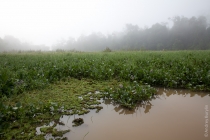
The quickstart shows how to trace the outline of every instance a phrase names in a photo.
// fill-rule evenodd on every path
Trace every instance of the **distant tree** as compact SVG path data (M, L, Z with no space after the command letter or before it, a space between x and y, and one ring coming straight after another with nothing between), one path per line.
M20 50L21 48L21 41L18 39L10 35L6 35L4 38L4 40L5 44L4 42L7 51L16 50Z
M168 35L169 35L168 32L168 27L167 29L166 25L162 25L162 24L157 23L153 25L152 26L151 28L146 31L148 32L147 35L148 33L147 37L148 49L156 50L161 49L165 48L163 47L167 45Z
M178 39L179 41L180 46L176 46L177 49L189 49L193 46L196 46L198 50L199 49L203 49L203 45L201 46L199 46L199 44L201 45L202 39L205 38L205 32L207 24L206 19L206 18L202 16L197 18L193 17L191 18L181 17L177 16L172 19L174 25L173 26L171 29L171 35L173 44L177 42Z
M4 51L5 49L5 45L3 39L0 38L0 52Z
M130 49L134 49L138 48L141 40L140 37L139 32L140 34L139 29L139 27L137 25L127 24L126 25L125 32L122 42L123 40L122 44L125 44L123 45Z

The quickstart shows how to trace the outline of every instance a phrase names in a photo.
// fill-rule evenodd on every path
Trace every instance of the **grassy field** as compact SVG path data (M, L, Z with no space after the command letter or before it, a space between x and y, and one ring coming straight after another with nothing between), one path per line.
M155 52L147 51L132 51L130 52L102 52L94 53L72 52L51 52L11 53L1 53L0 56L0 133L0 139L41 139L46 134L38 135L35 134L35 128L51 121L58 122L60 116L64 114L83 114L88 113L90 109L100 110L100 106L94 108L94 105L99 104L97 99L102 98L110 98L122 105L131 109L135 107L135 103L148 100L152 98L155 92L154 87L185 88L195 90L199 90L210 91L210 51L159 51ZM100 91L100 94L94 94L96 91ZM50 133L57 133L53 129ZM87 94L91 92L93 94Z

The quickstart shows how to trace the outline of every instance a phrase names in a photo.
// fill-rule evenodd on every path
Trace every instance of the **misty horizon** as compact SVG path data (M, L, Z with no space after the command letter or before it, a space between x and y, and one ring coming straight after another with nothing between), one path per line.
M45 51L66 50L89 51L101 51L106 49L117 50L171 50L203 50L210 49L210 44L209 40L210 36L210 25L206 17L202 16L189 18L177 16L170 19L173 24L170 28L167 23L156 23L149 27L142 28L137 25L130 24L126 24L121 32L114 32L110 34L103 34L100 32L94 32L88 35L82 35L77 39L70 37L67 39L61 39L51 46L44 45L36 45L25 42L21 42L19 39L9 35L5 36L2 40L0 37L0 51L25 50L40 50Z
M0 16L1 20L0 29L0 37L2 41L6 37L24 44L24 48L30 45L31 49L36 50L43 46L52 47L59 43L71 40L77 41L83 37L91 36L93 34L100 34L104 37L108 37L112 34L120 34L125 32L127 23L139 27L137 28L144 30L149 28L158 23L165 26L170 29L173 25L172 19L175 17L184 17L189 19L193 17L197 18L201 16L206 17L206 22L210 24L210 7L209 9L210 1L208 0L191 0L173 1L159 0L155 1L147 0L114 0L116 1L108 0L104 1L100 0L88 0L90 1L80 0L76 1L70 0L64 0L60 1L56 0L53 1L49 0L38 0L34 1L22 0L2 0L0 7Z
M89 35L97 33L102 34L107 37L107 36L111 34L115 34L123 32L125 29L127 24L131 24L135 26L138 26L139 29L147 29L152 27L153 25L158 24L167 25L165 26L169 29L171 29L173 25L173 21L172 23L171 19L176 17L191 18L195 17L196 18L204 16L206 18L207 22L207 27L210 27L210 17L202 15L198 15L200 16L190 16L192 17L179 16L169 17L167 18L168 22L163 22L165 21L160 22L156 22L150 25L151 26L146 25L144 26L140 26L137 24L128 23L124 24L124 25L121 30L115 31L109 32L111 33L106 33L104 34L103 32L99 31L94 31L87 34L81 34L76 37L74 36L70 36L70 35L65 38L61 37L54 40L54 43L50 44L52 45L48 45L43 43L36 44L38 43L26 40L19 38L18 37L13 35L14 34L5 34L4 36L0 36L1 39L3 39L8 36L11 36L17 39L23 43L25 43L33 45L45 45L50 47L54 45L60 41L65 40L69 40L67 39L72 38L76 41L82 36L89 36Z
M167 18L171 18L178 16L190 18L193 16L197 17L199 16L203 16L207 17L207 20L210 20L210 7L209 9L210 1L208 0L191 0L173 1L159 0L155 1L147 0L114 0L116 1L108 0L104 1L100 0L91 0L87 1L83 0L74 1L70 0L64 0L60 1L56 0L53 1L49 0L38 0L34 1L22 0L2 0L0 7L0 16L1 20L0 29L0 37L2 38L6 35L11 35L17 38L22 42L32 43L36 45L44 44L48 46L57 43L58 40L63 39L68 39L70 36L76 39L83 35L87 36L95 32L99 32L105 35L115 32L121 32L126 24L138 25L141 28L150 27L154 24L163 22L164 23L168 22L168 26L171 27L173 23Z

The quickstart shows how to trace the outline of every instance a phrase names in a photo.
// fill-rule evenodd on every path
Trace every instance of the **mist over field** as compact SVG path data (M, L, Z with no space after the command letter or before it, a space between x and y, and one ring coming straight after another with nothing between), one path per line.
M185 0L171 1L159 0L155 1L147 0L119 0L113 1L109 0L105 1L99 0L92 0L88 1L82 0L75 1L69 0L64 0L60 1L56 0L52 1L46 0L38 0L34 1L22 0L17 1L13 0L2 0L0 7L0 16L1 20L0 29L0 52L8 51L31 50L40 50L44 51L57 50L99 51L108 50L173 50L205 50L210 49L210 7L209 9L210 1L208 0Z

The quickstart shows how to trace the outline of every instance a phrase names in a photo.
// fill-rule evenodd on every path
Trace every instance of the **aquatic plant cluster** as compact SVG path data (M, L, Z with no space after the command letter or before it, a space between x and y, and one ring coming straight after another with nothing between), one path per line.
M151 99L156 91L150 86L161 86L173 88L185 88L195 90L203 90L210 91L210 51L176 51L172 52L162 51L155 52L145 51L132 51L130 52L104 52L92 53L72 52L18 53L11 54L7 53L0 54L0 133L0 139L25 139L26 137L29 139L35 138L39 139L46 134L37 136L34 128L41 125L46 124L53 121L59 124L58 118L62 115L70 115L75 114L82 115L88 113L90 109L95 109L98 113L102 108L99 101L102 98L108 98L125 107L132 109L139 102ZM53 128L53 133L58 132ZM95 91L101 91L96 94Z
M115 102L120 104L120 105L125 107L129 109L133 109L136 105L137 103L141 103L142 101L146 101L150 99L154 96L155 90L155 89L150 87L150 85L139 85L135 80L133 83L127 84L120 84L119 87L115 87L113 90L112 88L104 90L106 91L105 96L106 98L114 100Z

